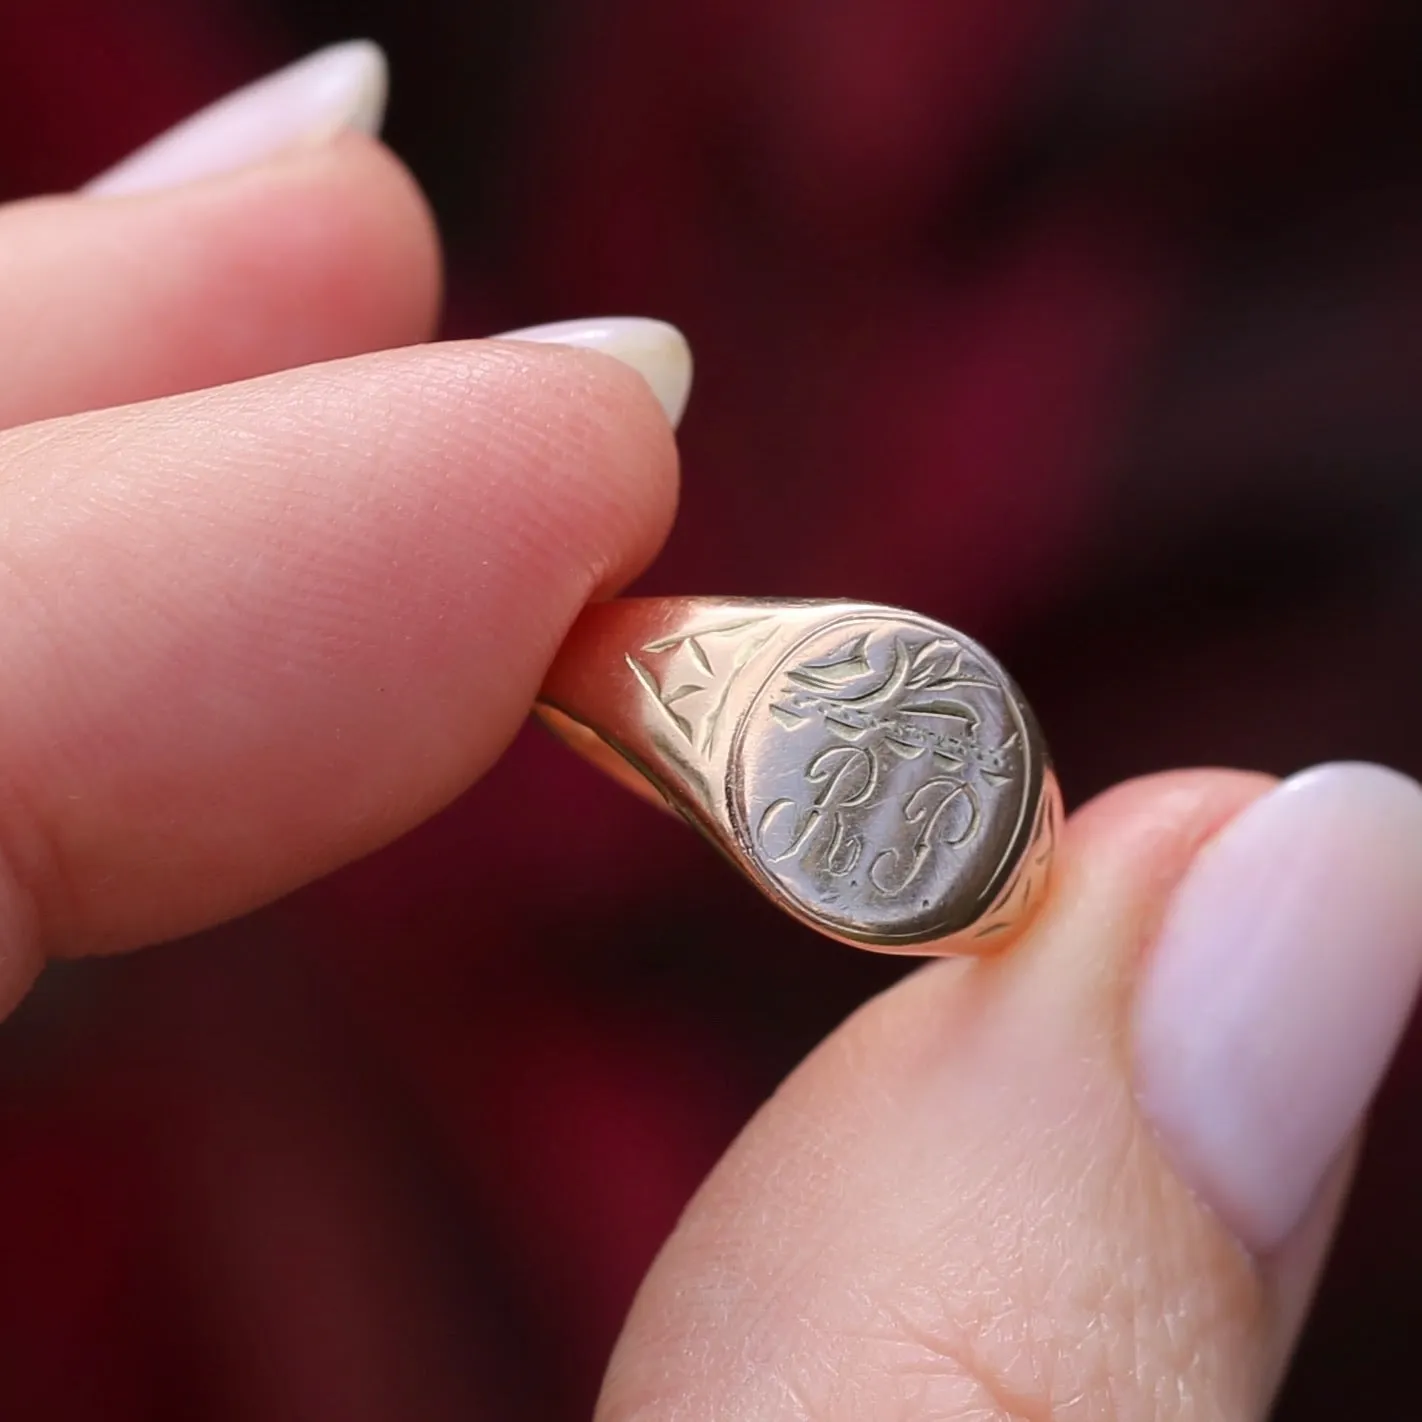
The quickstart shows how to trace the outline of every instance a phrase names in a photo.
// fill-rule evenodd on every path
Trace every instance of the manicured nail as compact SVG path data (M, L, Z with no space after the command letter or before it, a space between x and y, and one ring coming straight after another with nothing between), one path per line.
M599 351L624 362L642 375L663 407L674 429L679 424L690 392L693 370L691 353L685 337L676 327L658 320L633 317L607 317L560 322L504 333L499 339L567 345Z
M1248 1246L1264 1252L1280 1244L1300 1223L1328 1170L1359 1126L1407 1023L1422 972L1422 788L1403 775L1373 765L1337 763L1296 775L1247 808L1204 849L1175 895L1157 944L1145 964L1134 1018L1138 1098L1181 1174Z
M150 192L238 170L298 145L322 142L349 128L375 135L383 122L387 90L387 64L381 48L368 41L353 41L325 48L220 100L172 128L90 183L86 193L107 196Z

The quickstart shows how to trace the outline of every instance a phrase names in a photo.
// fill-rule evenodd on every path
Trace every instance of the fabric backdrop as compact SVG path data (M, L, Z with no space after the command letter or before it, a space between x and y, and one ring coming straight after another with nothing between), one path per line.
M1422 10L1409 0L680 0L0 0L0 198L74 185L194 106L324 41L370 33L392 54L395 88L388 135L431 192L449 243L452 335L614 310L676 320L697 350L682 517L646 591L860 596L905 603L963 626L1000 651L1040 711L1073 803L1133 772L1206 761L1287 771L1321 759L1368 756L1422 774L1422 183ZM532 732L483 785L405 842L251 919L148 955L51 971L0 1043L0 1416L67 1421L584 1418L631 1291L691 1190L759 1100L817 1038L901 966L818 941L767 908L702 846ZM1353 1210L1279 1415L1285 1420L1408 1415L1422 1270L1416 1032L1383 1099Z

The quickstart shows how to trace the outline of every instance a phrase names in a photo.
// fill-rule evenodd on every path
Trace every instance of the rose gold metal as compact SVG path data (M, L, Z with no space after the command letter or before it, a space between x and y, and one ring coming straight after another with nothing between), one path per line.
M883 952L930 955L996 952L1018 936L1043 900L1062 812L1060 794L1036 720L1010 677L984 648L950 627L908 611L859 602L689 598L623 599L589 608L574 627L545 682L535 711L559 736L632 790L679 813L705 834L782 909L835 940Z

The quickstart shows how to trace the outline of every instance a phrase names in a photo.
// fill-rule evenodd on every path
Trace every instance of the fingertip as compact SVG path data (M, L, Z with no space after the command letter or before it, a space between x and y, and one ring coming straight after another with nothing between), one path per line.
M370 245L365 261L353 260L336 294L352 300L354 338L346 354L423 342L435 335L444 299L444 255L437 219L427 195L407 165L380 138L349 129L324 146L292 154L288 161L299 166L290 176L296 183L327 180L349 206L335 215L317 252L340 252L353 231L363 233ZM316 165L300 171L303 157Z
M638 372L655 394L674 430L679 425L689 399L693 375L693 361L689 344L681 330L667 322L649 318L627 316L573 319L504 333L496 339L565 345L608 354Z
M1139 963L1163 916L1168 899L1202 846L1247 805L1276 783L1268 775L1222 768L1200 768L1153 773L1112 786L1073 812L1067 819L1053 866L1050 893L1026 935L1002 960L999 971L1037 1001L1030 1010L1048 1023L1065 1026L1080 1018L1117 1037L1130 1004Z
M388 64L382 48L367 39L334 43L221 97L170 127L85 186L85 196L104 198L168 190L255 166L293 147L320 144L346 129L375 134L382 125L388 90Z
M823 1415L1058 1415L1149 1415L1161 1396L1192 1396L1210 1414L1247 1416L1263 1393L1273 1338L1263 1284L1251 1258L1169 1169L1136 1108L1131 1087L1127 1024L1137 969L1169 895L1207 840L1271 784L1267 777L1206 770L1150 777L1107 792L1069 822L1050 899L1023 936L999 956L934 962L864 1006L799 1068L743 1135L686 1215L641 1294L609 1380L605 1417L637 1417L659 1409L692 1417L770 1414L789 1378ZM765 1365L751 1376L733 1363L753 1350Z
M408 171L386 147L365 135L348 131L326 143L296 148L269 162L171 190L97 201L78 196L39 199L0 210L0 326L16 336L0 353L0 427L232 383L288 368L419 342L433 333L441 301L442 265L436 227L427 202Z
M184 388L223 384L299 365L414 344L429 339L437 325L443 294L443 255L436 220L425 194L405 164L378 139L349 129L325 143L293 149L264 164L146 200L171 206L170 213L154 215L156 239L171 244L172 254L200 284L192 325L183 333L189 349L203 350L203 318L212 320L213 337L239 336L249 347L214 348L211 377ZM233 319L237 309L246 309L246 321Z
M1175 845L1188 853L1243 807L1278 782L1267 774L1222 767L1207 767L1163 771L1136 777L1108 788L1077 809L1069 819L1066 830L1068 843L1090 853L1113 847L1121 852L1146 851L1162 842Z
M1232 818L1197 857L1173 894L1143 976L1133 1019L1138 1098L1179 1172L1249 1247L1266 1255L1283 1246L1299 1227L1332 1164L1357 1131L1406 1026L1422 980L1422 787L1407 777L1375 765L1333 763L1292 776Z
M510 382L546 397L551 395L572 422L565 436L588 448L588 458L567 471L569 482L561 500L546 511L561 524L568 517L583 531L596 531L599 550L589 566L588 600L610 597L636 578L656 556L672 527L679 499L680 467L678 446L662 398L636 365L595 347L529 341L520 336L507 336L479 343L506 361Z
M691 1206L648 1279L618 1351L601 1417L772 1415L790 1388L819 1415L1159 1415L1163 1397L1168 1415L1262 1416L1299 1326L1347 1184L1349 1148L1334 1128L1352 1122L1422 972L1417 865L1422 862L1422 791L1392 773L1356 765L1312 772L1282 786L1267 776L1224 770L1172 772L1119 785L1076 813L1062 838L1052 895L1025 935L998 957L933 963L867 1004L806 1061L758 1115ZM1226 875L1231 909L1208 920L1204 962L1174 984L1150 984L1200 880ZM1165 1131L1138 1090L1132 1038L1140 993L1153 994L1165 1025L1149 1050L1151 1071L1185 1073L1182 1090L1167 1084ZM1237 1204L1262 1187L1288 1196L1290 1233L1281 1252L1262 1255ZM1173 1133L1201 1122L1231 1150L1197 1170ZM1337 840L1357 873L1337 897L1313 850ZM1329 1020L1367 1060L1367 1073L1329 1058ZM1276 891L1305 879L1305 917L1279 913ZM1276 972L1287 939L1299 982ZM1348 939L1348 923L1365 923L1369 945ZM1312 1124L1320 1113L1329 1120L1322 1152ZM1271 939L1262 951L1248 939L1261 924ZM1247 1001L1253 1033L1235 1031ZM1333 1161L1321 1189L1313 1169Z
M51 951L72 954L170 936L256 904L383 843L449 802L490 764L520 727L556 648L586 601L633 578L660 546L676 501L676 448L665 414L643 379L618 361L566 347L464 342L397 350L15 432L6 436L7 564L0 592L13 614L1 620L11 684L33 691L0 703L0 764L23 767L25 828L0 818L0 835L20 882L33 885ZM55 611L40 616L24 589L60 579L65 591Z

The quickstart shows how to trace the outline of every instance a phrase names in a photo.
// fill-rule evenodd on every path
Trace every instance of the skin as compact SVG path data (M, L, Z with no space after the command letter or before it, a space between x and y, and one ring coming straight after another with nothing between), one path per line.
M0 329L23 333L0 351L0 995L0 1009L19 1001L46 958L123 950L195 930L264 902L392 839L456 797L494 761L521 723L552 655L581 606L629 581L653 557L673 518L677 473L672 431L640 377L610 358L571 349L488 342L428 346L441 282L432 219L410 178L377 143L348 137L179 191L129 199L52 198L0 209ZM1064 836L1058 892L1027 938L1001 960L934 963L868 1004L815 1052L758 1115L698 1195L646 1281L609 1370L601 1422L641 1419L1232 1419L1262 1417L1300 1323L1343 1188L1343 1170L1301 1230L1266 1262L1250 1256L1178 1179L1136 1106L1129 1077L1128 1014L1137 968L1172 891L1208 838L1269 786L1263 778L1209 770L1160 776L1121 787L1076 814Z
M1125 1021L1134 970L1170 892L1207 838L1270 784L1262 776L1186 771L1120 786L1077 814L1062 845L1057 894L1025 943L999 960L935 962L866 1005L804 1063L746 1130L697 1197L648 1278L609 1373L603 1419L750 1417L1048 1419L1257 1417L1266 1409L1338 1203L1335 1186L1296 1241L1267 1266L1251 1258L1177 1179L1136 1108L1126 1070Z

